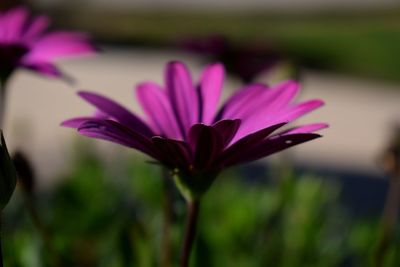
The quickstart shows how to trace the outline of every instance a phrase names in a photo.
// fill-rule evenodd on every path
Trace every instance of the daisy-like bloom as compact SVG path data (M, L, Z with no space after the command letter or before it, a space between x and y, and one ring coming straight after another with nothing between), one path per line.
M96 50L86 34L73 32L61 31L56 31L52 32L46 31L50 23L49 18L45 16L38 16L32 17L26 8L22 7L17 7L0 14L0 82L4 84L15 69L20 67L25 68L46 76L59 78L63 76L54 64L54 60L61 57L73 56L81 54L91 53Z
M327 127L326 123L316 123L279 131L280 128L323 105L323 101L317 99L296 103L294 99L299 91L299 84L294 81L286 81L272 87L261 84L246 85L231 96L218 108L224 80L224 67L220 64L213 64L206 67L202 73L198 84L193 84L190 72L182 62L169 62L165 70L165 86L150 82L141 83L136 88L136 94L146 116L142 118L110 99L95 93L84 91L78 92L79 96L94 106L97 110L96 115L71 119L63 122L61 125L76 128L81 135L106 140L136 149L148 155L171 170L182 193L188 201L199 199L223 169L235 165L260 159L293 146L320 137L315 131Z
M240 45L236 45L229 41L229 39L220 35L213 35L207 37L187 38L180 43L180 47L187 51L204 56L209 61L213 62L217 61L221 62L225 65L227 72L239 78L244 82L247 83L252 81L260 75L265 74L272 70L280 61L284 60L284 58L279 51L270 44L266 43L249 43Z

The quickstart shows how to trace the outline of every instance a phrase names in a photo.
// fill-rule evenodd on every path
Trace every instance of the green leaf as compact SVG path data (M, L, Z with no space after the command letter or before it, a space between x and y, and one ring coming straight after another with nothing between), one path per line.
M4 138L2 131L0 131L1 136L0 153L0 211L3 210L9 201L13 193L16 186L16 181L17 181L15 168L9 155Z

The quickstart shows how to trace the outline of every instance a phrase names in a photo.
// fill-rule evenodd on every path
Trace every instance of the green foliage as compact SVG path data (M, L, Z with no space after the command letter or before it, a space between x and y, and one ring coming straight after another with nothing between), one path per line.
M161 248L163 236L163 219L165 215L166 191L170 200L170 252L171 266L177 266L183 230L182 226L185 215L185 201L163 174L161 166L144 162L143 158L127 158L117 156L106 162L98 159L95 155L81 150L74 166L62 182L50 192L37 192L36 204L53 246L51 251L33 225L25 209L21 196L17 193L7 211L4 226L4 244L5 266L13 267L58 266L117 267L140 266L146 267L161 266L160 257L165 248ZM352 222L350 217L338 203L339 187L331 180L305 175L300 176L290 171L280 172L278 179L266 179L262 181L251 181L237 169L231 169L222 174L204 197L200 212L199 232L192 260L192 266L229 266L242 267L263 266L286 267L335 267L349 261L353 267L370 266L371 259L365 255L372 255L377 235L377 222ZM393 244L385 267L399 266L398 245ZM397 232L396 243L400 239Z

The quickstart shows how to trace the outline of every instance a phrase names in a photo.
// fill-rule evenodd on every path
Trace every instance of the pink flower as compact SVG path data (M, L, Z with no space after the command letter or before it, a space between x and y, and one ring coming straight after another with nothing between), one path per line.
M0 14L0 80L3 84L17 67L27 68L43 75L59 78L63 76L54 64L54 60L61 57L73 56L83 54L91 53L95 51L94 47L86 34L73 32L61 31L57 31L51 32L47 31L49 24L49 18L45 16L41 16L31 17L26 8L22 7L18 7Z
M297 82L287 81L272 87L260 84L246 85L230 97L218 108L224 80L224 67L220 64L209 65L205 68L198 84L194 84L188 70L184 64L179 62L171 62L166 66L164 87L152 82L140 83L136 89L136 95L146 115L145 119L141 118L115 102L103 96L89 92L79 92L79 96L100 110L101 115L82 117L65 121L62 125L75 128L83 135L106 140L139 150L173 170L183 188L189 188L189 199L201 196L208 188L221 170L228 167L262 158L298 144L312 140L321 136L313 132L327 127L326 123L317 123L279 131L281 127L314 110L323 105L323 101L316 99L298 103L293 100L301 88Z
M205 37L196 37L184 39L179 45L184 50L204 56L212 62L218 61L224 64L228 73L236 76L246 83L252 81L260 75L260 74L267 73L275 67L280 61L284 60L284 58L279 51L270 44L266 43L248 43L240 45L236 45L223 35L212 35Z

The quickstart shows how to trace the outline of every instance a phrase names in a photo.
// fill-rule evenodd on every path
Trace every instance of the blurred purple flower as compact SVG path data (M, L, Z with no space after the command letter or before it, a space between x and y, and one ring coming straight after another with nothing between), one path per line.
M180 178L185 188L189 188L191 195L199 196L204 193L221 170L234 165L259 159L293 146L320 137L315 131L327 127L326 123L316 123L276 132L276 130L323 105L323 101L316 99L295 104L294 99L299 90L299 84L293 81L286 81L271 88L261 84L252 84L245 86L234 94L218 109L224 78L224 67L220 64L213 64L206 67L201 75L199 84L194 84L188 70L184 64L179 62L170 62L165 68L165 88L153 82L140 83L135 91L146 116L144 120L115 102L103 96L89 92L79 92L79 96L102 112L92 116L75 118L63 122L61 125L76 128L83 135L106 140L139 150L155 159L175 172Z
M269 71L278 63L282 60L282 55L269 44L263 43L254 43L242 45L235 45L225 37L220 35L212 35L212 36L197 38L188 38L180 42L179 46L187 51L208 57L211 62L219 61L223 63L227 69L228 72L238 77L247 83L252 81L261 74Z
M59 78L64 76L52 62L57 58L77 55L91 53L96 50L86 34L74 32L60 31L50 32L46 31L50 23L49 18L45 16L41 16L31 17L27 9L23 7L17 7L0 14L0 81L4 84L14 70L19 67L26 68L47 76Z

